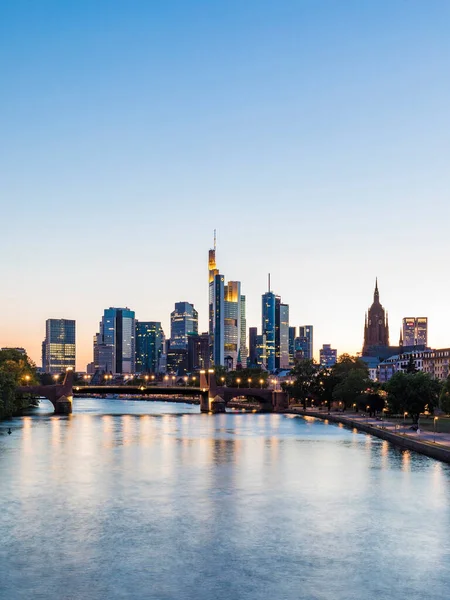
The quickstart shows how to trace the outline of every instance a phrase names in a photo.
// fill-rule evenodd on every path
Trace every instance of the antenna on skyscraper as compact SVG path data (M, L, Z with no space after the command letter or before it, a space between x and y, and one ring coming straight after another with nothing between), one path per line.
M268 275L268 292L272 291L271 290L270 279L270 272Z
M216 250L216 229L214 229L214 250Z

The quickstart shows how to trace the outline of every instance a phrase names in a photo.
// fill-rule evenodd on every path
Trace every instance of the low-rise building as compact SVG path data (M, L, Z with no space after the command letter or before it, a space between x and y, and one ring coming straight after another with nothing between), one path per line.
M450 364L450 347L445 349L441 349L431 350L423 353L423 371L429 374L433 377L439 380L444 380L448 378L450 370L449 368Z
M378 365L378 381L382 383L386 382L397 372L406 372L409 363L411 358L413 359L415 367L418 371L423 371L424 360L424 356L428 352L421 351L419 352L411 352L395 355L385 360Z

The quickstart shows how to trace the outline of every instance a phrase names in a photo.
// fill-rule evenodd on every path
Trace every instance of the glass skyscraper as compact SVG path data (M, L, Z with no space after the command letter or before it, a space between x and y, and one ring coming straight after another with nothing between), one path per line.
M177 302L175 305L175 309L171 314L171 328L170 349L187 349L188 343L188 334L198 334L198 313L193 304L186 302Z
M295 351L296 357L305 360L313 360L313 326L311 325L299 326L299 336L295 340Z
M160 322L144 322L136 321L136 371L139 373L160 373L160 360L162 352L162 347L164 335Z
M274 371L276 367L275 360L275 340L276 318L276 297L274 293L269 291L262 295L262 335L265 337L266 347L265 357L266 361L266 367L268 371Z
M427 333L428 329L428 317L408 317L403 319L403 347L410 346L408 347L417 346L427 346L428 342L428 337Z
M135 373L135 312L127 308L117 308L111 307L104 310L104 315L100 324L100 329L94 340L94 363L95 369L101 372L121 374Z
M76 352L76 331L75 320L59 319L48 319L46 322L46 336L42 346L42 365L43 371L47 373L58 374L70 369L75 370Z
M330 344L323 344L323 346L320 350L320 365L323 367L331 367L336 363L337 359L337 349L332 349Z

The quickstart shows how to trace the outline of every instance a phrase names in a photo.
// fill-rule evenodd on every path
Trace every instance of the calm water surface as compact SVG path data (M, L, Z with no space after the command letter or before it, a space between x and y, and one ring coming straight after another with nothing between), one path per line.
M327 423L290 416L241 414L201 415L197 406L117 400L76 399L72 417L53 417L46 402L33 415L0 424L0 596L1 600L30 599L155 599L210 600L215 599L446 600L450 597L450 469L445 464L391 447L389 443ZM5 434L9 425L13 435Z

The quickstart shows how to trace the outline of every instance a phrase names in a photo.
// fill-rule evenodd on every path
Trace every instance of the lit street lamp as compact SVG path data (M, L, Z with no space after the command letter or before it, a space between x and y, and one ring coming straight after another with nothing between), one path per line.
M239 390L241 380L242 379L238 378L236 380L238 387Z
M433 441L435 444L436 440L436 425L438 418L437 416L434 417L434 422L433 437Z
M259 382L262 390L263 386L264 380L262 379L259 380Z

